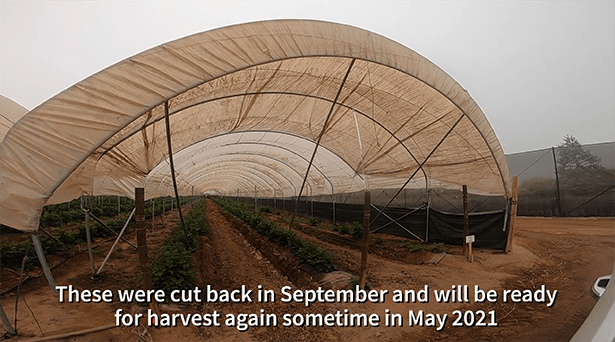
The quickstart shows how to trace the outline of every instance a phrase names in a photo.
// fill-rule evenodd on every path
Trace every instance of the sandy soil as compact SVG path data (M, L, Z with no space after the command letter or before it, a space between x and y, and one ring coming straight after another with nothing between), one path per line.
M142 340L165 341L319 341L323 340L354 341L568 341L595 305L588 288L596 277L610 273L615 257L615 219L539 218L519 217L517 223L513 251L507 254L486 250L475 250L475 263L468 263L456 246L444 246L447 256L437 264L420 264L430 256L406 259L395 253L371 253L368 260L368 280L375 290L422 289L425 284L432 289L449 289L454 285L478 285L482 289L494 289L500 293L504 289L538 289L542 285L559 292L554 307L547 307L541 303L461 303L436 303L432 296L429 303L393 303L388 296L385 303L315 305L309 308L296 303L206 304L187 306L161 306L162 312L209 312L216 310L222 313L259 313L260 309L280 315L287 313L326 313L347 309L353 312L377 313L384 317L385 309L403 315L405 327L341 328L272 327L268 328L252 328L245 332L230 327L208 328L183 327L150 329ZM228 221L210 201L206 211L211 231L204 239L195 257L200 271L200 286L209 284L218 289L232 289L245 285L254 288L261 285L273 290L288 285L301 289L314 288L317 283L293 275L291 270L299 267L291 256L246 231L236 220ZM10 340L23 341L42 334L41 329L47 336L113 323L113 313L118 307L128 311L138 309L124 304L58 303L57 296L52 293L42 276L27 283L22 291L18 308L18 329L20 336ZM103 279L91 279L87 253L78 253L53 270L57 283L83 288L138 288L137 253L122 242L120 252L112 259ZM302 237L311 240L330 251L340 269L357 275L361 253L353 246L329 242L310 233L298 232ZM457 310L496 310L498 327L452 327L452 311ZM116 328L106 331L64 340L69 341L138 341L136 329ZM407 327L409 310L450 315L442 332L434 327ZM157 224L156 234L148 236L149 249L155 251L177 219L177 213L169 213L166 229ZM12 322L14 316L15 292L2 295L2 305ZM95 241L101 251L96 256L98 266L112 241ZM2 271L2 292L14 278L11 272Z

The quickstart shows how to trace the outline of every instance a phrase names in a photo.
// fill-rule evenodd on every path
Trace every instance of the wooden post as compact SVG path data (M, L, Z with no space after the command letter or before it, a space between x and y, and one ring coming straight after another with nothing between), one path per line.
M151 220L152 218L151 229L152 234L154 230L155 218L155 203L154 199L151 200L152 204L152 213Z
M362 246L361 259L361 264L359 280L359 284L361 289L365 289L366 279L366 275L367 259L369 239L370 211L371 191L365 191L364 209L363 232Z
M463 195L463 223L464 227L463 240L463 252L464 256L468 257L469 256L468 251L468 245L466 241L467 237L469 234L468 211L468 200L467 185L463 185L462 187Z
M427 197L426 217L426 227L425 242L428 242L429 240L428 236L429 234L429 216L431 199L430 196L430 191L432 190L428 190L426 195Z
M121 212L120 197L121 196L117 196L118 208L118 216Z
M512 190L511 206L509 224L506 247L505 252L507 253L512 251L513 240L515 224L517 214L518 196L518 177L515 176L513 177Z
M473 259L472 244L474 240L472 238L468 243L468 261L471 263L473 263ZM470 236L473 238L474 238L474 235Z
M87 245L88 251L91 267L92 274L95 274L96 268L95 270L95 265L93 253L91 245L91 233L89 223L89 212L91 212L92 208L92 198L93 197L89 196L87 198L89 202L89 211L85 211L85 217L86 235Z
M332 205L333 215L333 224L336 225L336 197L337 196L333 195L333 201Z
M163 227L167 228L166 227L165 214L166 197L167 196L163 197L162 206L162 221Z
M142 274L142 285L144 290L153 290L153 284L149 265L149 261L146 238L145 218L144 211L145 204L144 199L144 188L135 188L135 227L137 239L137 245L139 261ZM150 308L157 314L158 313L158 309L156 301L149 303Z

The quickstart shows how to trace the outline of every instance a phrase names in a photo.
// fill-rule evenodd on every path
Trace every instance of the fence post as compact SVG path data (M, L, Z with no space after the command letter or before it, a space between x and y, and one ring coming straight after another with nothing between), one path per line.
M512 244L517 213L518 197L518 177L513 177L512 192L511 206L509 224L509 228L506 245L505 252L507 253L512 251Z
M138 256L142 275L142 282L144 290L153 290L153 283L151 275L151 271L149 265L149 261L146 238L145 219L145 213L144 188L135 188L135 226L137 241ZM151 309L156 313L158 312L156 300L149 303Z
M463 223L464 227L463 242L463 252L464 256L469 257L469 252L468 248L467 237L469 234L468 211L468 200L467 185L462 185L463 197Z
M361 263L359 282L360 288L363 289L365 288L366 278L367 256L368 252L369 238L370 212L371 192L366 190L365 193L364 208L363 212L364 216L363 225L363 238L362 242Z
M558 210L558 216L561 217L563 213L562 208L560 190L559 178L558 173L557 162L555 154L555 149L556 148L552 147L552 152L554 163L555 172L556 180L556 202Z
M92 210L92 196L88 196L86 200L88 200L89 204L89 210L85 212L85 220L86 236L88 252L91 266L92 274L95 274L96 269L95 268L94 256L93 255L91 240L91 232L89 224L89 214Z

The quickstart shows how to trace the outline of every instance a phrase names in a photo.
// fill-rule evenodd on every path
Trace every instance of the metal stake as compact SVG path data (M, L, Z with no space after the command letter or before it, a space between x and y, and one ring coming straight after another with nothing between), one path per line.
M42 268L46 278L54 293L57 293L56 284L46 260L38 235L32 234L31 236L35 249L37 256Z

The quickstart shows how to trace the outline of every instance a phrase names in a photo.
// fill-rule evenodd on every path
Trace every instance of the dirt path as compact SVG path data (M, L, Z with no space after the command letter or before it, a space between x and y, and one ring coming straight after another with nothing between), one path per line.
M479 339L494 341L520 340L525 341L568 341L585 319L595 304L589 293L589 287L596 277L609 273L615 259L615 220L611 218L563 219L521 217L518 221L513 253L502 254L480 249L475 251L475 262L469 265L462 256L460 248L453 246L447 246L449 253L438 265L414 265L383 258L370 254L368 260L368 279L376 289L398 289L411 288L428 284L430 288L447 289L456 284L476 284L482 288L494 289L500 292L505 289L536 289L543 285L558 292L556 305L552 309L536 303L526 304L496 303L491 305L431 303L418 305L396 304L365 306L366 310L377 312L387 309L401 313L419 309L441 313L454 310L497 310L499 328L454 328L447 326L443 331L437 332L432 329L402 328L372 329L363 331L357 335L373 338L397 340L404 339L423 341L473 341ZM352 248L329 243L309 234L296 231L304 239L312 241L331 252L335 263L347 271L358 275L360 252Z
M518 218L513 253L505 254L479 249L475 251L475 262L470 264L462 257L458 247L446 246L449 254L436 265L420 265L393 260L371 254L368 259L368 279L374 289L420 289L427 284L432 289L450 289L452 285L467 284L493 289L535 289L544 284L559 291L554 307L548 308L543 304L499 303L486 305L450 303L436 303L432 296L429 303L393 303L388 296L386 304L324 304L307 307L298 303L287 303L209 304L162 308L167 312L207 313L216 310L224 316L228 313L275 313L279 318L286 313L333 313L347 308L351 312L378 313L382 318L386 309L404 316L404 327L350 328L329 328L283 327L280 320L277 327L251 328L243 333L233 327L202 328L186 327L149 329L153 341L468 341L568 341L595 305L588 288L596 277L610 273L615 257L615 219L574 219ZM287 271L276 261L277 268L262 255L274 255L264 244L253 244L263 250L262 254L247 241L256 241L249 235L245 238L220 212L216 205L208 201L206 215L211 231L204 239L200 250L193 258L202 275L199 286L204 287L209 284L215 289L236 289L246 284L256 295L258 284L275 291L277 299L281 296L279 289L285 285L306 289L290 282L284 275ZM42 277L25 284L18 308L20 340L42 335L41 330L48 336L112 323L116 308L132 309L119 303L60 303ZM105 268L103 279L91 279L87 253L78 253L52 271L59 285L71 284L80 289L112 288L134 288L138 286L137 254L130 246L120 242L120 246ZM465 310L497 310L498 328L456 328L449 326L453 320L451 311L459 308ZM335 263L343 270L358 274L360 255L358 250L323 241L311 235L297 232L302 238L313 241L331 252ZM446 326L441 332L432 327L409 327L408 310L450 314ZM69 341L137 341L137 336L128 327L73 338ZM179 220L177 211L167 214L167 229L158 224L154 234L147 236L152 255ZM96 239L95 258L98 266L113 240ZM12 322L15 300L14 292L2 297L2 305ZM10 272L2 272L3 287L15 276ZM134 242L134 232L126 236ZM49 255L50 263L58 261Z
M242 236L228 221L220 212L220 208L209 199L206 208L206 216L211 232L207 246L209 248L214 270L213 277L206 282L216 289L237 289L244 285L253 292L253 303L207 304L203 305L202 312L217 310L224 316L228 313L235 313L260 314L262 309L266 313L275 313L278 317L278 327L263 327L251 328L246 331L242 332L235 328L222 326L214 329L201 329L200 336L205 339L219 341L292 341L338 340L339 336L335 329L321 329L317 331L310 331L304 327L282 327L281 316L286 313L318 312L323 309L318 306L307 308L297 303L259 303L256 296L259 284L265 289L275 290L276 298L280 298L280 289L284 286L296 287L287 279ZM158 333L155 337L163 337Z

